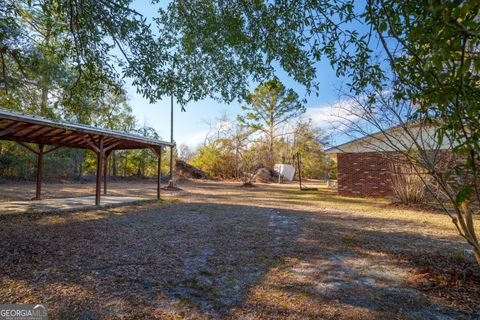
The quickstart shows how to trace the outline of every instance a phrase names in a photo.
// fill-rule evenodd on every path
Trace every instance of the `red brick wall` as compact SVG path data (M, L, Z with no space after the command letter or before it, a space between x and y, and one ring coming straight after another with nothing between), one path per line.
M344 196L367 197L384 197L392 195L389 164L389 160L385 156L380 153L372 152L364 153L341 153L337 154L337 167L338 189L338 194Z
M391 188L391 164L393 159L402 160L403 156L395 152L379 153L381 152L367 152L363 153L341 153L337 154L337 164L338 194L344 196L369 197L382 197L393 196L393 191ZM463 160L456 159L450 150L441 150L439 156L439 160L437 168L440 172L445 172L449 169L456 163L461 163ZM449 183L455 184L455 175L451 176ZM398 166L398 161L393 163Z

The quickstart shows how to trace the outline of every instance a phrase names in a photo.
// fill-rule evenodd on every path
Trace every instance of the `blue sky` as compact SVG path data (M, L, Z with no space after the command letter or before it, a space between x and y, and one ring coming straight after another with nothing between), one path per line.
M175 103L174 110L174 138L178 145L183 143L193 146L203 141L205 135L209 128L208 122L212 122L217 118L226 113L233 119L241 112L241 103L235 102L228 104L222 103L209 99L190 103L186 107L186 112L181 112L179 105ZM140 95L136 93L136 89L130 85L127 85L128 97L134 113L138 120L140 125L144 124L155 128L164 139L169 139L170 135L170 98L166 98L153 104L151 104ZM322 109L327 108L338 101L338 95L335 87L341 86L341 80L337 79L335 73L328 64L324 63L319 67L320 79L320 93L318 97L314 96L307 97L307 116L310 118ZM305 94L305 89L286 77L280 77L286 87L293 88L302 98ZM315 121L315 117L313 117L314 123L320 126L326 125L321 121ZM256 84L252 84L253 89Z
M241 111L241 103L235 102L230 104L220 103L210 99L189 103L185 112L180 112L180 106L175 103L174 116L174 138L177 144L186 144L192 147L202 142L209 128L207 122L211 122L226 112L233 120ZM331 105L339 102L337 88L342 85L342 80L337 78L335 72L326 60L316 64L320 85L319 96L313 95L309 96L305 105L307 109L307 117L311 118L315 124L327 130L330 122L327 111ZM169 97L155 103L151 104L140 95L136 93L136 89L127 82L127 89L129 102L140 125L144 124L152 127L158 131L162 138L166 140L170 138L170 101ZM156 14L156 9L147 1L138 0L133 3L133 7L148 18ZM278 70L280 79L286 87L294 89L301 97L305 97L305 89L287 76L282 71ZM331 143L343 143L344 138L333 136ZM251 83L251 89L256 87L257 83Z

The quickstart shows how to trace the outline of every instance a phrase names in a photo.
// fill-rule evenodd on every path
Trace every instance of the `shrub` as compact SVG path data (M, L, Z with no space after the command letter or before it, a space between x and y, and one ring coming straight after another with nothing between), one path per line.
M394 164L392 163L390 168L392 185L392 189L396 198L403 204L409 205L410 204L420 204L425 202L426 198L426 190L424 182L427 178L426 176L420 176L411 166L407 165Z

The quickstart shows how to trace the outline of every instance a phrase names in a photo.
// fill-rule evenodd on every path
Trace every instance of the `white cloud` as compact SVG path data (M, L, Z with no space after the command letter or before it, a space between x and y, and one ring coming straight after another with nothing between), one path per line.
M355 100L342 100L336 103L313 108L308 108L304 116L304 117L312 120L313 125L323 130L329 137L329 141L330 145L336 145L340 143L343 143L352 139L350 127L352 123L359 119L357 113L359 108L355 108Z
M204 130L190 134L185 138L178 141L178 145L184 144L190 147L190 148L194 148L198 146L199 144L203 143L206 137L209 132L209 130Z
M311 119L313 124L318 127L327 132L332 130L336 131L345 129L345 122L352 121L358 118L352 111L354 103L354 101L350 100L343 100L336 103L319 107L312 108L308 108L304 116Z
M354 121L359 118L352 112L354 108L354 100L343 100L336 103L317 107L309 108L308 107L306 113L301 117L305 119L311 119L314 126L322 129L325 133L331 137L332 141L346 139L341 137L347 128L347 123L350 121ZM200 144L204 142L207 136L209 137L218 132L221 134L232 129L233 124L229 121L221 120L212 125L210 129L206 129L193 133L182 139L177 140L178 145L185 144L192 148L196 147ZM291 122L282 127L279 131L284 134L292 131L294 126Z
M196 148L199 144L204 143L206 139L210 138L218 133L221 135L226 132L233 128L233 124L228 121L222 120L210 126L211 128L203 130L190 134L183 139L179 139L178 144L186 144L191 148Z

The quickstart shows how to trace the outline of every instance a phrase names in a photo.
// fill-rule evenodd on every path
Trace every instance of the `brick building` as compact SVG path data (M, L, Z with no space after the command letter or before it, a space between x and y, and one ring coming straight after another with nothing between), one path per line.
M329 149L325 151L337 164L338 193L343 196L360 197L387 197L393 195L391 175L392 166L399 166L399 160L401 156L398 151L403 149L410 150L415 149L415 144L421 141L423 150L440 150L443 156L446 153L451 154L447 146L438 147L436 144L437 139L431 130L423 131L413 129L414 137L417 141L413 143L410 137L406 137L403 131L397 127L389 129L387 133L390 139L389 143L385 142L385 133L379 133L371 135L345 143ZM391 143L397 144L395 148L391 147Z
M357 153L341 153L337 154L337 168L338 190L339 194L343 196L372 197L386 197L392 195L390 179L390 161L387 156L379 152L361 152Z

